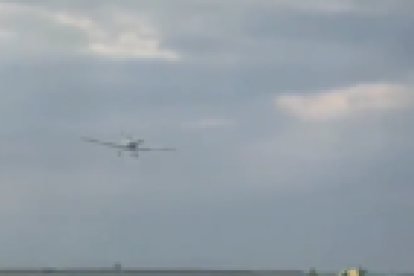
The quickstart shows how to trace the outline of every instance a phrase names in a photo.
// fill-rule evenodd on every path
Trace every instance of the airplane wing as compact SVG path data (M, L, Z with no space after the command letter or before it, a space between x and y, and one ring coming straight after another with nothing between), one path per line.
M122 148L125 146L114 143L103 141L97 139L85 137L82 137L82 138L84 141L93 143L98 144L115 148Z
M141 147L137 149L140 151L176 151L176 149L174 148L143 148Z

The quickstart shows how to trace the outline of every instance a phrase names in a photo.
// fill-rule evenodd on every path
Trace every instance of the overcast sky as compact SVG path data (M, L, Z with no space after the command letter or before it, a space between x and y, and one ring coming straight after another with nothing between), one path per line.
M392 270L413 269L414 234L414 99L413 2L401 0L256 0L193 1L187 0L59 0L16 0L0 4L0 111L1 137L0 158L1 204L0 266L108 266L118 261L127 266L168 267L265 268L303 268L340 269L361 264L371 269ZM84 135L117 142L124 132L145 139L148 146L171 146L179 148L175 153L143 153L139 159L119 158L115 150L84 143L79 138Z

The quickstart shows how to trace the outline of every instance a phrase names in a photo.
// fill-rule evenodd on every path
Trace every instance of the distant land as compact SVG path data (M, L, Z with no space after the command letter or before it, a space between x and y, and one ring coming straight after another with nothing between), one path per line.
M87 274L94 273L104 273L108 275L117 276L124 273L147 274L166 274L164 273L174 274L177 276L190 273L208 275L214 274L223 276L229 274L237 274L240 276L261 276L308 276L310 269L306 270L280 270L276 269L272 270L260 269L251 270L245 269L221 269L199 268L138 268L122 267L118 264L111 267L82 267L64 268L52 267L30 268L0 268L0 274L37 274L64 273L62 274L71 273ZM414 272L370 272L366 276L414 276ZM316 270L318 276L337 276L340 271Z
M307 274L308 271L296 270L259 270L237 269L222 269L188 268L126 268L115 266L116 267L100 268L55 268L51 267L35 268L0 268L0 273L64 273L68 272L91 273L178 273L222 273L255 274L259 273L263 275L268 273L274 275L275 273L284 275L289 276L293 276Z
M60 268L44 267L46 268L0 268L0 272L78 272L120 272L118 271L127 272L227 272L225 273L233 272L238 273L242 272L244 273L267 272L276 272L274 271L293 273L303 273L308 271L296 270L259 270L237 269L215 269L193 268L114 268L112 267L106 268Z

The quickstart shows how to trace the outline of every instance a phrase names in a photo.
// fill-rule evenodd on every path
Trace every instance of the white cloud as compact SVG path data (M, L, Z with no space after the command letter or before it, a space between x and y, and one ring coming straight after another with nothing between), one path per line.
M352 11L357 10L358 6L355 2L346 0L324 0L302 1L277 0L272 2L280 8L285 8L297 10L312 10L328 12L341 12Z
M397 9L407 4L404 0L397 0L393 1L385 0L365 1L343 0L312 0L308 1L296 0L277 0L269 1L263 0L265 1L257 1L273 5L278 8L293 10L306 11L310 11L331 13L348 12L385 12L395 8Z
M10 50L18 49L25 53L35 50L46 51L67 51L81 53L87 53L110 57L160 58L170 60L176 60L180 57L175 51L161 47L162 38L158 30L153 27L150 20L139 14L131 15L124 11L114 10L107 16L99 17L99 13L95 14L81 15L65 11L65 12L34 6L2 3L0 7L0 12L3 28L2 33L14 33L13 40L9 41L9 45L18 44L8 48Z
M413 92L409 86L384 83L377 83L373 84L362 84L351 87L322 92L309 95L285 95L276 97L276 108L304 120L311 121L322 121L346 116L366 111L386 110L403 107L412 103L413 97Z

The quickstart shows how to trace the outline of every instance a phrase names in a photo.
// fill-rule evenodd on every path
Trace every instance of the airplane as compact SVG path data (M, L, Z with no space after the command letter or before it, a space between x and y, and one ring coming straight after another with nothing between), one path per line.
M118 156L122 156L122 152L131 152L130 156L133 157L138 158L138 152L141 151L174 151L177 149L173 148L156 148L144 147L140 147L144 142L146 140L142 139L134 139L130 136L125 136L127 137L125 142L123 143L117 143L99 140L94 138L86 137L82 137L82 141L83 140L87 142L93 143L118 149Z

